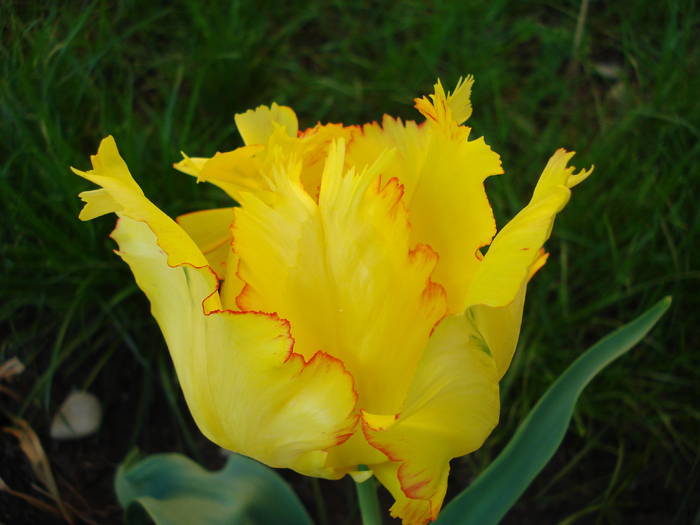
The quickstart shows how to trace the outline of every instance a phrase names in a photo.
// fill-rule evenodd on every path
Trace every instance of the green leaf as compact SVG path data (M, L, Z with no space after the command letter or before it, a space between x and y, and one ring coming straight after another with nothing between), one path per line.
M125 511L125 521L130 524L146 523L140 506L157 525L189 525L193 524L210 525L266 525L270 523L283 523L293 525L310 525L312 522L307 512L290 487L276 472L253 460L240 455L231 455L223 469L214 472L208 471L187 457L177 454L156 454L138 462L131 453L118 469L115 480L115 487L118 499Z
M518 499L551 458L561 443L572 416L575 404L580 394L593 377L614 360L635 346L651 329L670 306L672 300L668 296L634 320L613 332L586 351L553 383L531 411L508 444L488 468L467 488L458 495L441 513L437 523L441 525L496 525Z

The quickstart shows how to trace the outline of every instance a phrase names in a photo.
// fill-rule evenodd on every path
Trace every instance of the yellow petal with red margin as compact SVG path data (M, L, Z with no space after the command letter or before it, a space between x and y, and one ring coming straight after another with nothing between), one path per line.
M496 367L484 340L467 315L454 315L445 318L435 330L419 364L403 407L396 417L363 413L363 429L369 443L383 452L393 462L397 463L396 474L403 495L410 499L424 501L411 504L408 508L430 508L431 517L435 515L444 496L450 459L478 450L497 423L499 415L499 397ZM398 509L409 503L400 497Z
M474 77L470 75L465 78L460 78L453 93L446 93L439 78L434 87L434 93L428 97L423 97L415 100L415 107L427 118L442 126L452 126L452 124L461 125L471 116L472 108L470 99L471 91L474 81Z
M370 168L359 174L344 172L344 147L342 140L331 146L323 177L318 205L304 190L300 182L299 163L276 167L270 175L275 182L274 201L268 205L250 193L241 197L242 207L235 210L234 246L241 260L239 275L248 284L238 300L240 309L274 312L290 320L298 351L307 356L320 348L341 359L356 379L363 406L380 413L396 411L401 405L417 362L433 327L445 311L443 290L429 280L437 258L428 246L420 246L411 251L406 211L401 203L402 189L395 179L382 184L379 175L387 158L381 158Z
M499 378L507 369L511 360L519 332L526 283L537 269L544 264L542 246L550 236L555 216L567 204L571 193L570 188L582 181L591 173L592 169L574 175L575 168L566 166L574 153L560 149L550 159L539 180L529 204L514 217L496 236L479 266L468 292L467 303L476 314L475 318L484 337L490 342L499 371Z
M330 145L335 140L344 139L347 143L351 135L351 128L345 127L340 124L329 123L324 125L319 124L304 131L300 135L297 147L298 153L303 163L303 168L301 174L301 181L305 189L314 200L318 200L320 190L322 174Z
M549 237L552 229L555 216L567 204L571 193L570 188L584 179L590 174L591 170L574 174L575 168L566 165L574 153L559 149L550 159L542 174L528 205L515 216L496 236L483 259L468 292L468 305L483 304L494 306L503 306L511 302L530 273L530 268L540 257L540 249Z
M384 175L386 179L396 178L405 186L405 193L404 200L409 203L424 165L429 143L429 128L412 121L404 122L400 119L384 115L381 126L375 122L360 127L350 128L352 139L348 144L347 163L360 169L372 164L374 160L388 150L394 151L394 156L385 168Z
M412 227L410 240L414 243L430 245L439 254L439 262L433 278L446 288L450 313L461 313L466 308L466 292L479 263L476 250L490 242L496 231L495 222L483 185L485 179L490 175L502 173L500 158L481 138L469 141L470 128L458 125L472 112L469 102L471 79L459 84L454 93L445 93L439 81L431 100L425 98L416 100L416 106L428 119L422 126L385 117L381 128L376 124L367 125L354 134L348 151L351 163L361 167L370 163L377 154L387 148L396 148L397 154L385 172L397 175L406 189L406 201Z
M216 273L219 279L223 279L226 274L226 263L231 251L231 239L230 227L233 221L233 207L198 211L178 216L176 221L195 242L207 259L209 264Z
M119 243L119 254L130 266L138 284L150 300L152 312L161 328L172 357L186 400L196 422L205 435L220 445L255 458L272 466L292 468L307 475L338 477L336 472L325 466L328 449L345 441L352 434L356 421L355 410L356 396L352 379L339 360L318 351L309 361L294 352L288 322L271 315L222 311L215 276L202 252L182 228L148 200L131 176L112 138L102 141L97 155L92 157L93 171L76 173L102 186L109 195L107 200L102 193L88 192L82 195L88 205L103 212L114 211L121 217L112 237ZM104 202L112 202L109 210Z
M358 429L346 442L329 450L326 466L335 470L340 477L346 473L350 474L355 479L359 477L360 479L367 478L367 471L361 471L360 475L357 470L360 465L370 465L386 462L386 455L368 443L363 432Z
M270 106L260 106L253 110L249 110L244 113L235 115L235 123L246 145L251 145L256 144L265 145L277 126L283 128L286 134L291 137L296 137L298 130L298 121L295 113L290 107L277 105L275 102Z
M202 301L212 290L208 269L191 268L188 264L172 268L156 243L156 238L146 224L122 217L113 235L119 246L119 254L130 267L139 286L150 300L152 312L164 335L189 407L199 427L207 437L222 447L247 455L273 467L291 468L306 475L335 477L335 472L325 467L327 450L347 439L355 425L354 407L356 399L352 379L339 360L319 352L307 361L294 352L288 323L277 316L251 312L205 311Z
M400 463L392 462L387 462L370 467L373 473L379 481L391 494L396 499L390 510L391 517L402 519L403 525L423 525L428 522L436 519L441 508L447 488L447 480L449 472L449 465L444 471L433 497L429 499L413 499L408 497L402 489L399 481L398 474Z
M71 168L74 173L102 187L102 189L83 192L79 195L86 203L80 215L80 220L88 220L103 214L114 212L148 224L157 237L159 245L168 256L168 264L175 266L185 263L198 267L208 266L208 262L193 240L169 217L148 200L132 177L125 163L119 154L113 137L109 136L101 141L97 154L90 157L94 169L86 172Z

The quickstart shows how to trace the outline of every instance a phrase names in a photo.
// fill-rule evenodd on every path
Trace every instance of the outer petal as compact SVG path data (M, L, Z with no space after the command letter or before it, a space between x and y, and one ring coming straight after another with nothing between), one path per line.
M175 266L186 263L199 267L207 266L208 262L193 240L171 219L146 198L138 185L131 176L126 165L120 156L112 136L108 136L101 142L97 154L91 157L93 170L86 172L71 168L76 174L102 187L102 189L83 192L79 195L86 203L80 215L80 220L88 220L107 213L114 212L148 223L158 239L158 243L168 256L168 265Z
M528 281L546 262L549 255L540 249L540 255L531 268L527 280L523 282L514 299L509 304L499 307L493 307L485 305L473 305L467 311L485 340L488 347L495 360L499 381L505 373L509 367L518 342Z
M388 467L381 467L380 478L394 494L397 500L394 510L399 516L411 522L428 521L436 516L445 493L450 459L473 451L480 447L497 423L499 411L498 383L495 364L481 335L467 316L458 315L445 318L436 329L420 362L405 403L400 413L393 417L363 413L363 428L369 442L395 463L395 474L402 493L396 490L397 482L393 478L386 484ZM421 508L423 513L421 520L414 516Z
M321 348L342 359L355 378L363 406L379 413L393 413L400 407L417 362L433 326L444 313L443 290L429 281L436 259L434 252L424 245L411 252L406 214L401 204L402 188L394 179L382 185L379 177L384 159L363 174L343 173L344 150L341 142L331 147L324 174L318 206L299 183L299 164L277 169L271 175L275 182L275 202L269 205L251 195L242 196L242 207L236 210L234 246L241 259L240 276L248 284L238 302L242 310L273 311L290 320L299 351L307 355Z
M367 126L354 135L349 151L351 161L360 166L367 164L382 148L393 147L398 151L394 162L387 171L399 173L400 181L406 186L406 200L412 225L411 242L428 244L438 252L440 259L434 277L447 291L450 312L462 312L466 305L465 300L469 283L478 266L477 250L490 242L496 231L494 218L483 186L484 178L502 172L499 156L486 145L482 138L468 141L470 129L459 125L471 112L469 97L472 79L468 78L465 82L460 82L453 94L446 94L440 83L436 84L432 101L424 98L416 101L416 106L428 119L423 127L409 122L404 126L398 121L385 117L382 128L375 124Z
M372 471L380 482L394 496L395 502L390 509L391 516L402 520L403 525L421 525L437 518L446 493L449 470L449 465L445 468L434 495L428 499L413 499L408 497L402 489L398 474L400 463L394 462L387 462L372 466Z
M329 469L333 469L337 474L338 477L342 477L346 473L351 475L353 479L363 481L372 476L372 472L367 470L361 471L357 470L359 465L372 465L380 463L385 463L387 460L386 455L368 443L363 432L357 430L350 439L342 444L329 450L329 452L326 464Z
M139 285L151 301L152 311L165 337L186 399L197 424L206 436L223 446L251 456L272 466L293 468L307 475L336 476L335 472L325 468L326 450L346 440L353 431L356 396L351 377L338 360L320 352L307 361L294 351L288 323L272 315L221 311L216 279L204 256L184 230L148 201L130 175L112 140L109 136L92 159L94 170L79 174L103 186L121 219L113 235L119 244L121 257L129 264ZM98 193L99 205L94 204L94 191L82 196L93 210L107 211L104 194Z
M574 153L560 148L550 159L542 174L529 204L522 210L497 234L483 259L469 289L467 299L468 305L483 304L491 306L503 306L513 301L521 286L530 273L530 268L540 257L540 249L549 237L552 229L555 216L566 204L571 196L570 188L585 179L593 170L583 171L574 175L575 168L566 166Z
M151 301L152 312L161 327L192 414L205 435L222 447L248 455L271 466L292 468L307 475L332 476L325 468L326 450L344 441L353 431L355 397L352 380L339 361L319 351L307 362L298 354L294 353L288 323L273 315L222 311L204 312L202 301L211 291L207 270L184 266L173 268L167 265L166 256L158 247L155 236L146 224L122 218L112 237L119 243L119 254L131 268L139 286Z
M520 212L498 233L479 266L468 291L467 302L481 332L489 343L498 367L499 377L503 375L510 364L518 337L526 286L529 279L546 261L542 251L543 244L549 238L556 214L563 208L570 198L570 188L585 179L593 170L583 171L574 175L574 168L566 166L573 154L560 149L552 156L542 174L529 204Z

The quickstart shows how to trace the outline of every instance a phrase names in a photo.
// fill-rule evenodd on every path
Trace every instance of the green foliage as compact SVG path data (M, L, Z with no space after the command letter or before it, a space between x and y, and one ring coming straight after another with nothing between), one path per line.
M131 525L147 523L137 507L141 506L156 525L248 525L278 523L293 525L311 525L311 520L303 506L286 482L272 470L251 459L238 455L230 456L225 466L219 471L209 472L188 458L178 454L156 454L139 461L130 456L118 469L115 480L115 488L119 502L126 511L126 522Z
M640 342L668 309L671 303L670 297L659 302L651 309L598 342L577 359L548 389L521 424L511 440L499 455L473 483L463 491L442 511L437 523L445 525L497 525L552 457L562 442L579 396L590 381L608 365Z
M595 174L576 190L571 203L558 219L548 249L553 255L531 284L520 347L503 387L503 420L485 448L454 467L453 484L464 484L485 467L558 373L592 342L666 295L674 295L674 309L641 351L628 356L625 366L610 366L578 408L569 438L551 466L547 484L536 482L521 503L522 509L556 513L544 521L555 522L570 513L593 509L602 523L623 521L630 511L647 513L664 506L676 507L679 521L694 503L700 477L689 473L698 456L700 376L697 349L700 345L699 243L700 211L694 200L699 191L700 49L695 43L700 11L692 0L611 2L401 1L200 1L144 2L0 2L0 208L0 291L0 361L18 354L35 376L23 412L41 422L69 388L89 385L108 406L119 407L123 390L137 400L123 448L148 440L154 400L167 391L170 421L183 448L195 454L192 424L178 406L179 395L161 337L125 265L112 255L111 217L80 224L76 194L90 186L67 171L69 164L84 169L101 138L111 132L147 196L172 215L227 203L222 194L169 168L180 154L207 155L239 145L231 114L274 100L294 106L306 126L319 119L351 123L380 118L384 112L417 119L411 98L429 91L437 75L451 86L461 74L475 74L473 136L483 136L502 156L506 173L486 183L500 225L527 201L547 157L560 145L579 152L573 162L580 167L596 164ZM674 519L674 510L657 521Z

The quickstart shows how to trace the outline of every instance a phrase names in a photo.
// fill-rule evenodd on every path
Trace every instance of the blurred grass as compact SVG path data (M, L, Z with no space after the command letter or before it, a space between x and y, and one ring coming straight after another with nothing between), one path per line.
M0 223L1 361L18 354L35 376L23 410L44 423L67 387L92 385L108 407L120 403L120 388L140 400L124 445L140 442L148 425L154 393L165 390L173 426L185 444L193 444L189 420L178 410L178 395L160 335L124 264L111 254L111 218L82 224L76 218L80 206L76 194L89 186L67 171L68 165L85 168L101 137L114 133L123 155L146 193L171 215L226 203L214 188L196 184L169 168L181 150L201 156L232 148L241 141L233 129L232 113L273 101L293 105L305 126L320 120L356 123L380 118L383 112L416 119L412 98L428 92L437 75L449 86L467 72L476 76L471 124L502 156L506 173L486 183L500 225L523 205L549 155L560 145L579 152L573 162L580 167L596 164L595 175L579 188L557 224L548 248L553 255L530 287L520 351L504 385L502 423L485 449L465 460L455 474L464 483L495 454L549 383L590 343L669 293L675 297L671 313L640 348L610 369L585 393L564 449L519 506L524 513L552 516L548 522L637 523L629 517L662 511L660 522L681 523L697 508L700 371L698 207L700 146L700 49L696 43L700 12L693 1L630 2L325 1L202 2L178 0L171 2L1 2L2 46L0 50L0 198L5 216ZM114 374L129 380L115 385Z

